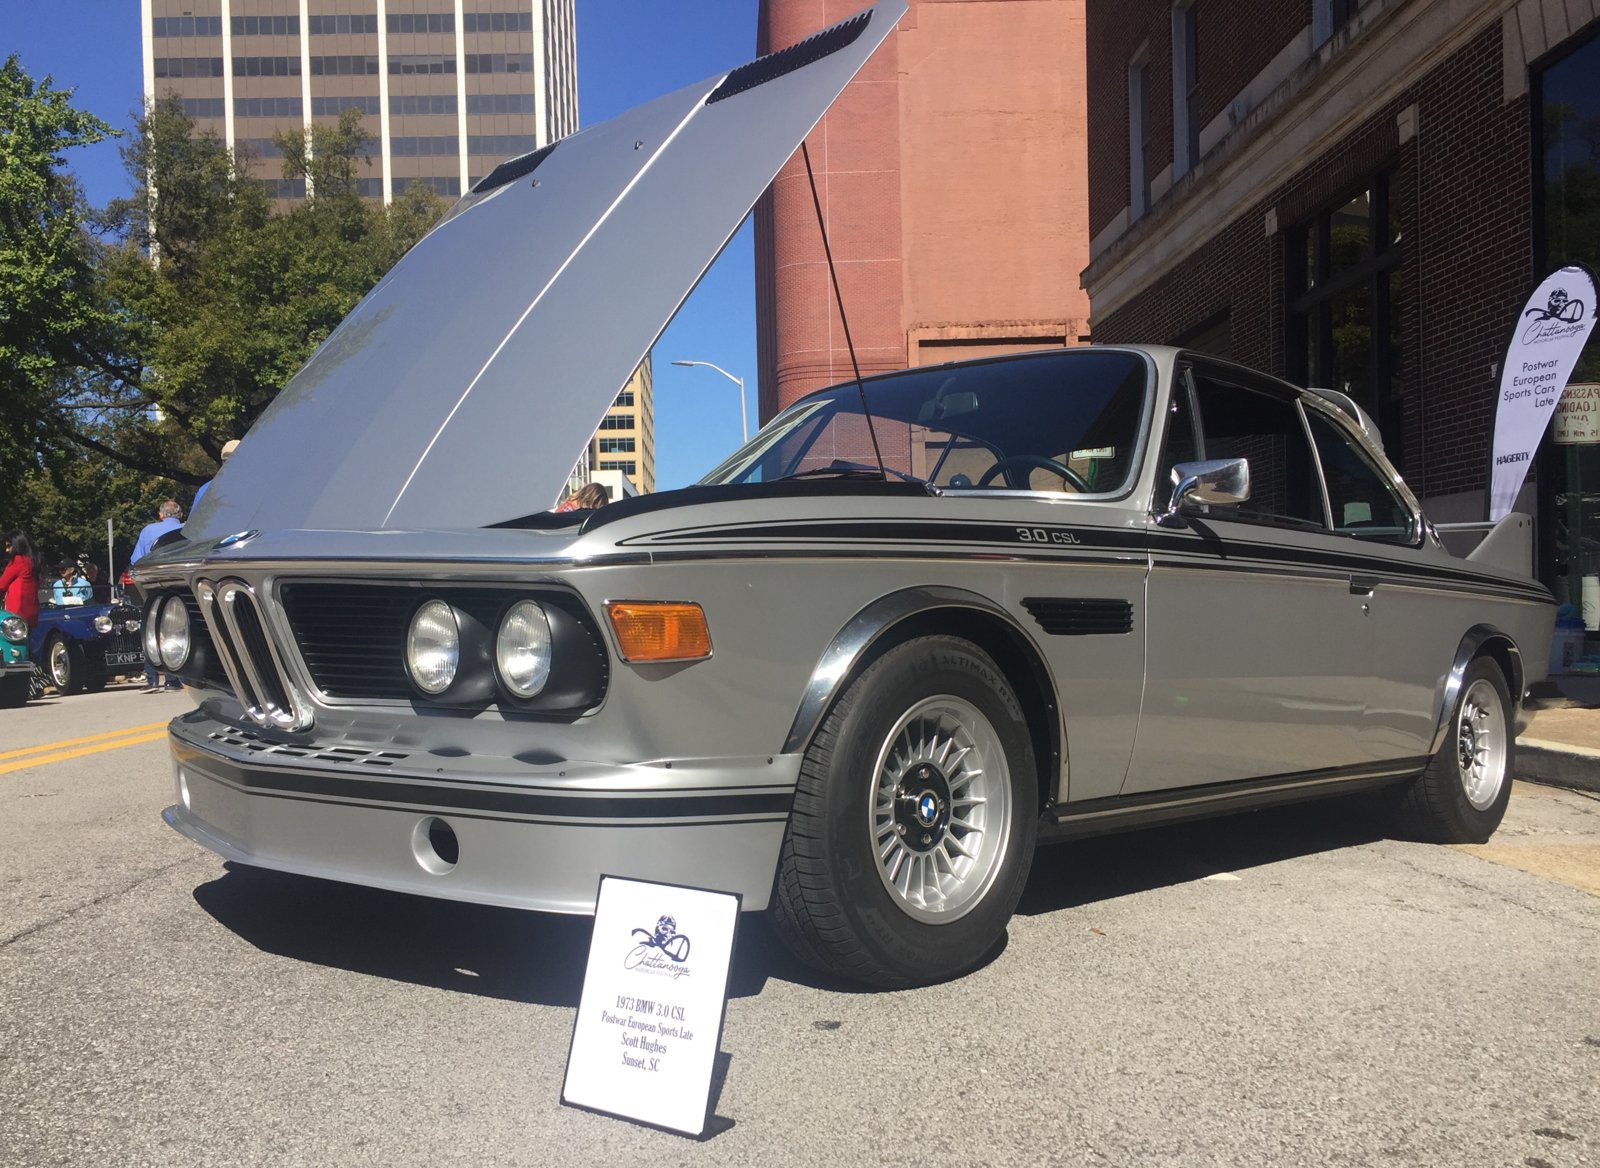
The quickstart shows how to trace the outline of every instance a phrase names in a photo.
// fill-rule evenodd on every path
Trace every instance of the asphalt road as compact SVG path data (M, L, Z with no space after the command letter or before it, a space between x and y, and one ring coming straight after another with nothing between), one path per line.
M587 945L586 922L436 902L227 866L163 826L158 815L172 793L160 721L187 707L186 698L121 689L0 712L0 1165L828 1165L1481 1165L1553 1168L1600 1163L1600 800L1519 783L1506 826L1485 849L1440 848L1384 840L1366 803L1327 804L1109 838L1043 851L1003 951L982 969L948 986L895 994L858 993L797 968L756 917L742 925L728 1006L715 1133L701 1143L559 1105L559 1094Z

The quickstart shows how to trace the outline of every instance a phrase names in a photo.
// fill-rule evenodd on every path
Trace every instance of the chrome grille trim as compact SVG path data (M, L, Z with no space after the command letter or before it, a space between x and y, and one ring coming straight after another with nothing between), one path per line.
M195 581L195 593L223 667L246 715L258 724L282 730L301 731L312 725L308 710L295 691L254 589L243 581L231 578L215 582L203 579ZM243 625L253 621L255 637L265 648L265 657Z

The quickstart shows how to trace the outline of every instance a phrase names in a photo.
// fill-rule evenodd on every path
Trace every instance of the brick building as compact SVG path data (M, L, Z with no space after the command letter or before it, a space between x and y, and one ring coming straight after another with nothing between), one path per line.
M909 12L807 139L854 344L863 374L966 357L1077 343L1086 337L1087 299L1077 284L1088 244L1082 0L911 0ZM851 363L831 286L804 161L798 153L782 170L756 209L756 268L760 410L764 420L805 392L852 377ZM779 50L858 10L860 0L761 0L757 50Z
M1595 6L1588 0L1087 0L1091 259L1081 278L1091 298L1095 340L1179 343L1215 352L1295 381L1346 390L1379 419L1388 450L1437 522L1483 519L1499 368L1515 320L1536 279L1563 262L1600 260L1599 101L1582 81L1600 68ZM1600 476L1600 447L1546 444L1520 506L1539 516L1538 573L1566 600L1599 588L1600 508L1588 502ZM1587 353L1574 381L1600 381L1600 362Z

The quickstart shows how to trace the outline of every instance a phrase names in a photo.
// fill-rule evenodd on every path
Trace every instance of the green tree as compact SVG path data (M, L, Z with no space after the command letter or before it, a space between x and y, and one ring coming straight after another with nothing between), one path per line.
M65 151L102 140L112 132L104 122L70 106L70 92L54 88L49 77L36 84L13 55L0 68L0 379L6 406L0 413L0 485L13 484L36 467L38 443L60 437L66 421L60 401L71 398L81 374L97 377L119 376L114 316L98 295L92 240L86 229L89 215L77 186L63 170Z
M280 139L286 178L306 178L311 196L286 208L278 207L252 174L252 159L233 156L214 134L200 131L174 95L156 101L142 115L123 153L136 193L96 215L88 210L63 168L62 150L109 134L106 125L71 108L67 94L32 82L13 58L0 73L0 227L0 369L8 406L0 420L0 525L27 525L51 558L92 551L103 544L105 518L116 519L120 550L166 496L184 502L216 471L223 443L244 433L338 322L440 215L443 204L424 188L413 187L384 209L360 197L358 178L370 142L357 114Z

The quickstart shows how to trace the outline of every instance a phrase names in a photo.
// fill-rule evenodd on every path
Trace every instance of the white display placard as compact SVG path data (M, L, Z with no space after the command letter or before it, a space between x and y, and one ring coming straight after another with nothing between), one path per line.
M733 943L740 909L739 895L608 876L601 877L592 938L561 1102L696 1136L703 1134L710 1119L710 1087L722 1029Z

